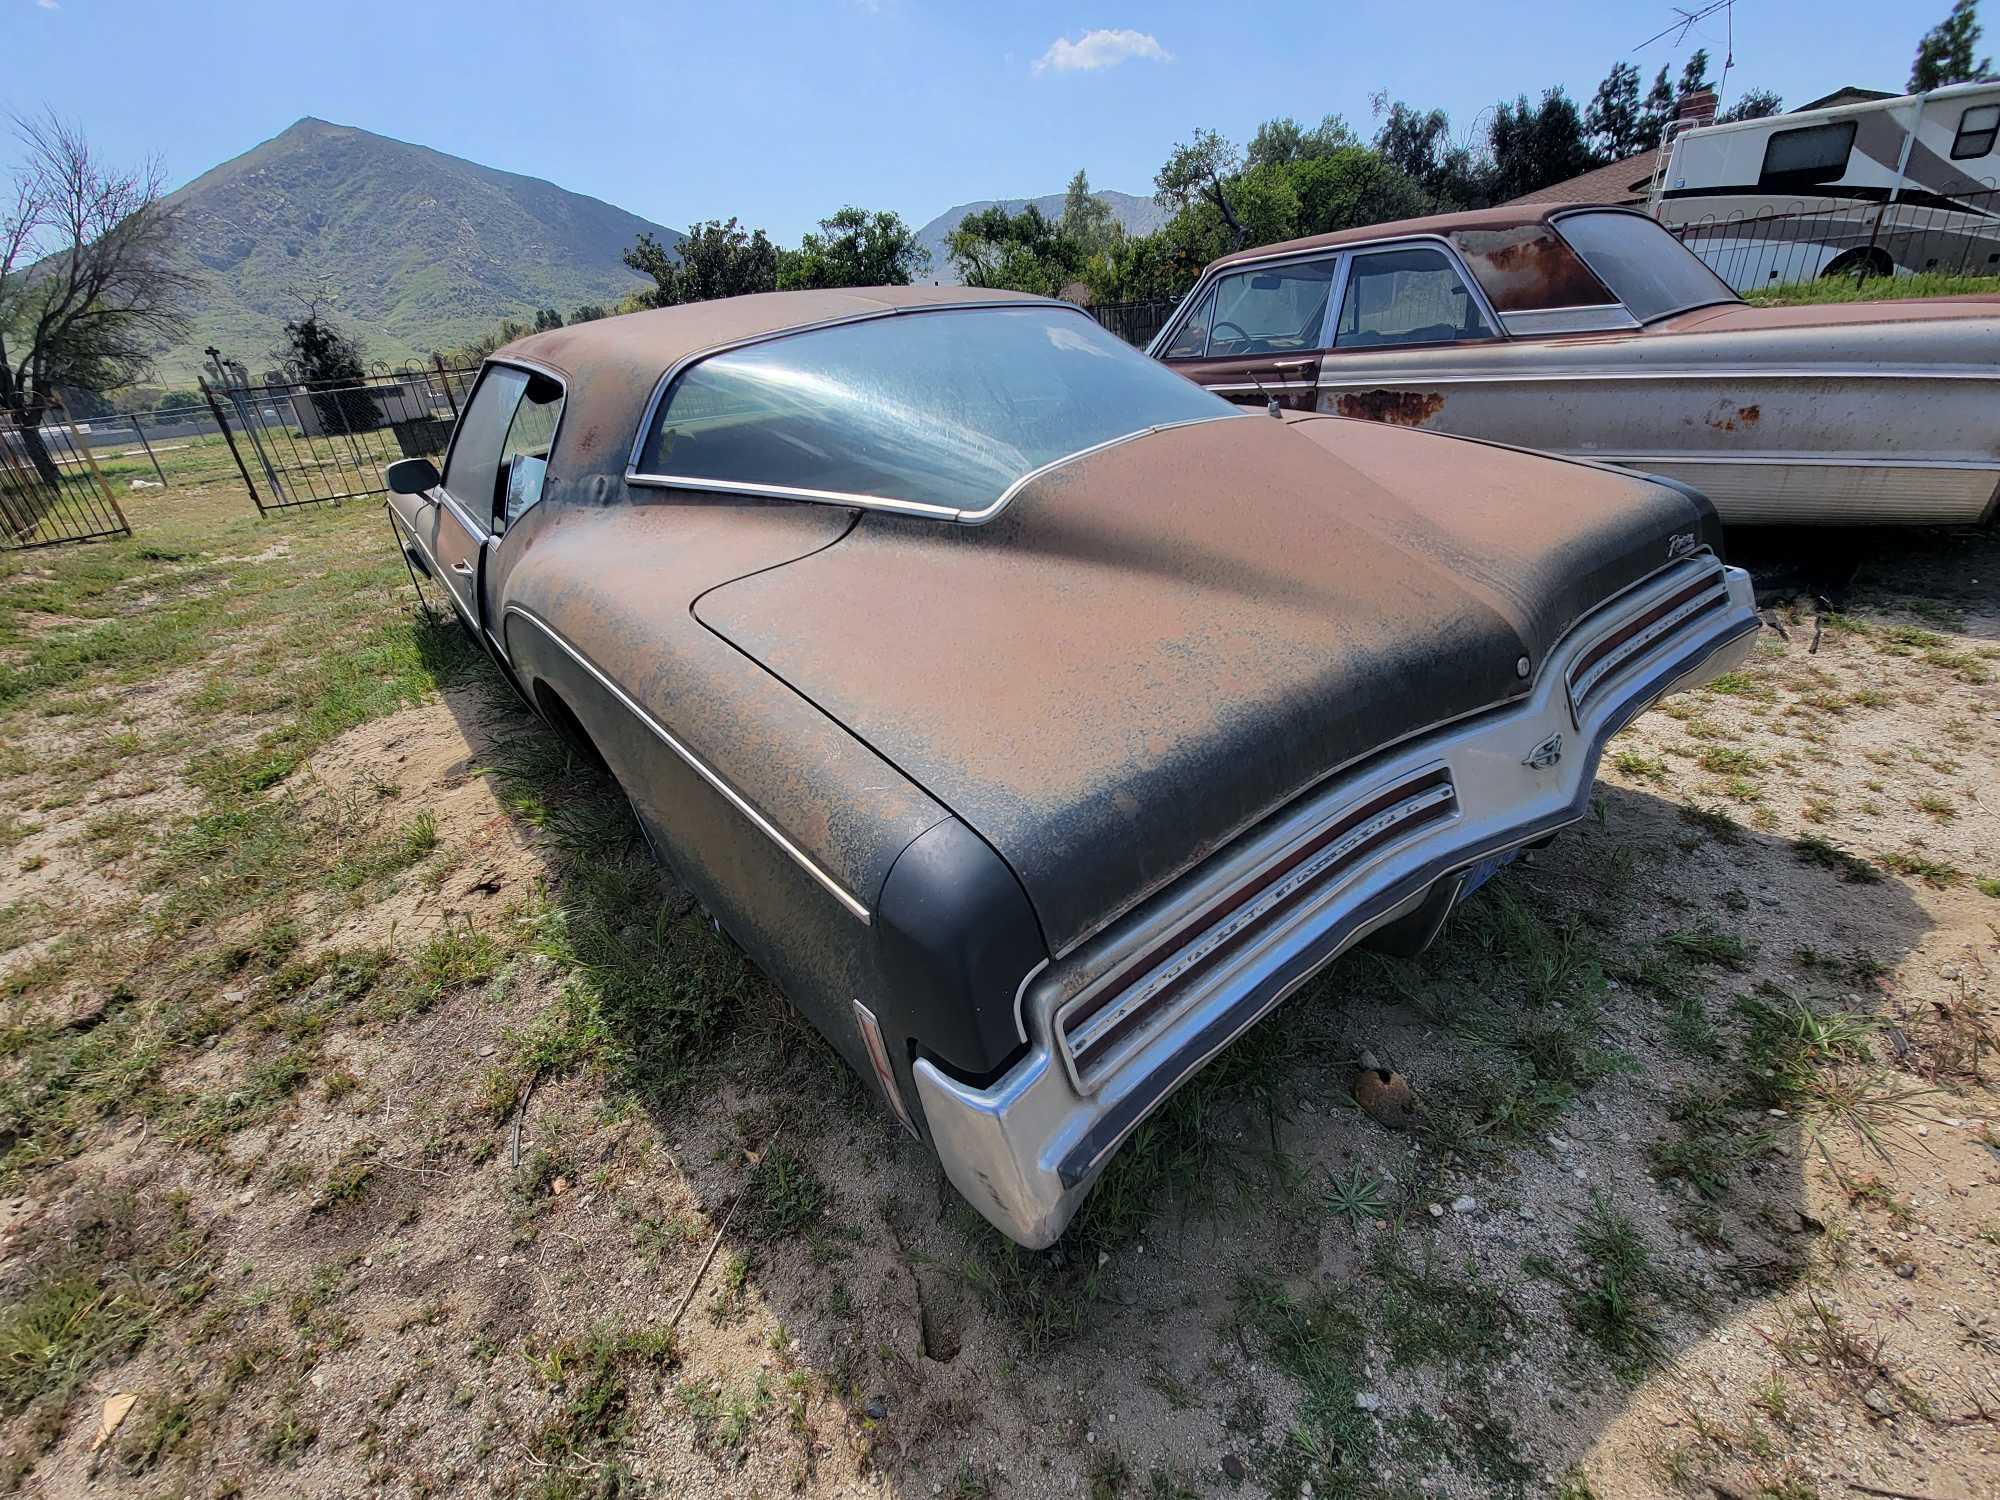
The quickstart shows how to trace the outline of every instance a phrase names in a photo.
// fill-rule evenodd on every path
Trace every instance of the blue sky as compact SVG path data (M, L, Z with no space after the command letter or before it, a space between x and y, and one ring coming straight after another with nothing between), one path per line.
M1079 165L1097 186L1144 194L1171 145L1204 124L1242 141L1269 116L1341 113L1366 135L1373 91L1447 108L1461 130L1495 99L1560 83L1582 101L1620 58L1650 74L1707 44L1718 68L1728 40L1719 14L1685 40L1636 45L1674 20L1669 6L1646 0L1554 0L1518 7L1436 0L1420 5L948 4L879 0L604 5L592 0L447 6L420 0L261 0L255 4L105 0L0 0L0 108L21 112L49 106L74 119L114 159L160 154L178 184L308 115L354 125L590 193L671 227L731 213L787 242L844 202L898 210L914 225L963 200L1058 191ZM1919 34L1947 12L1949 0L1741 0L1734 19L1735 62L1724 101L1746 87L1769 86L1795 104L1845 83L1900 89Z

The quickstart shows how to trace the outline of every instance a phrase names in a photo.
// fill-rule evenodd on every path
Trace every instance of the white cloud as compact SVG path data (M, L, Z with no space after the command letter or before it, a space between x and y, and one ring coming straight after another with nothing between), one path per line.
M59 0L36 0L37 7L47 10L56 10L60 9Z
M1085 32L1074 42L1059 36L1032 66L1036 74L1047 72L1090 71L1113 67L1129 59L1170 62L1173 56L1151 34L1129 29L1094 29Z

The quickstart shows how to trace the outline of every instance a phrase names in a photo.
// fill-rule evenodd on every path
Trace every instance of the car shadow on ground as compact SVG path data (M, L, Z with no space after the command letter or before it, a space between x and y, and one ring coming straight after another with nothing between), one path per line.
M1656 795L1602 783L1592 815L1473 898L1419 960L1347 954L1184 1089L1127 1145L1062 1243L1037 1255L1013 1248L954 1195L934 1163L652 860L616 786L485 675L446 694L470 748L547 866L545 924L574 970L556 1020L522 1018L521 1075L581 1068L606 1095L637 1100L720 1245L703 1232L662 1273L688 1289L681 1331L689 1376L744 1383L742 1350L768 1344L815 1414L775 1437L788 1471L881 1473L894 1493L1122 1492L1196 1493L1249 1478L1282 1494L1368 1494L1449 1470L1500 1493L1564 1472L1672 1357L1804 1278L1830 1253L1801 1172L1822 1141L1869 1126L1867 1040L1815 1032L1814 1016L1871 1017L1890 973L1930 924L1903 886L1822 862L1807 848ZM1355 1105L1363 1064L1408 1082L1415 1106L1393 1129ZM665 1414L712 1453L719 1482L757 1461L691 1406ZM1849 1093L1813 1093L1828 1068Z

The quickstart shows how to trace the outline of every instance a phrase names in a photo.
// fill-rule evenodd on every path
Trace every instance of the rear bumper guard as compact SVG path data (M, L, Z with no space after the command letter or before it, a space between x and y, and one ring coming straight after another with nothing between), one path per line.
M1057 1239L1117 1147L1170 1093L1338 954L1374 930L1418 909L1441 884L1453 898L1482 861L1535 841L1586 815L1604 742L1654 702L1740 666L1751 654L1759 623L1747 574L1693 558L1601 610L1561 643L1524 701L1402 745L1382 763L1313 794L1308 805L1224 856L1128 930L1113 930L1034 978L1024 1000L1032 1047L1012 1071L983 1088L964 1083L919 1057L913 1072L928 1131L953 1184L995 1225L1025 1247L1042 1248ZM1585 702L1575 703L1581 659L1630 620L1661 620L1663 603L1684 599L1694 580L1722 589L1726 599L1592 674ZM1439 780L1450 795L1428 792L1428 814L1384 820L1379 809L1412 805L1410 790ZM1356 858L1353 829L1371 830Z

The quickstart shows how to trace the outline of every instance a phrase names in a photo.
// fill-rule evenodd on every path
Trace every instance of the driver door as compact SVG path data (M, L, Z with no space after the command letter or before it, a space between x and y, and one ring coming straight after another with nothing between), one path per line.
M431 514L429 544L456 607L476 638L488 638L493 622L487 618L485 579L491 550L512 521L540 498L563 395L560 383L542 372L504 363L489 363L460 418Z
M1246 269L1218 279L1159 356L1181 373L1230 400L1257 406L1275 399L1282 408L1313 409L1331 293L1337 283L1338 255Z

